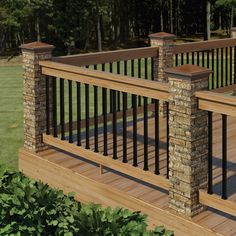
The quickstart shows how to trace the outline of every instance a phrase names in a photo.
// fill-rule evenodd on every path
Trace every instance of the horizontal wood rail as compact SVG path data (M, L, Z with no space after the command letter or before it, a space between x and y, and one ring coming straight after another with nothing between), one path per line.
M113 113L109 113L111 114L107 114L107 122L112 122L113 118ZM148 111L150 112L154 112L154 104L148 104ZM142 114L143 114L143 106L137 108L137 115ZM133 109L131 108L127 110L127 117L132 116L133 113ZM123 111L119 111L118 113L117 111L117 119L121 119L123 116ZM98 124L100 124L102 123L104 118L103 115L99 115L101 116L98 116ZM84 119L82 120L81 121L81 128L84 128L86 125L86 120ZM74 121L72 125L72 129L75 130L77 129L77 121ZM92 118L89 118L89 125L94 125L94 117L90 117ZM66 123L65 126L65 132L68 132L69 128L69 123ZM57 127L59 134L61 131L61 127L59 124Z
M236 38L230 38L228 39L224 39L205 41L197 42L180 44L174 46L174 49L173 53L176 54L180 53L195 52L200 51L211 50L217 48L232 47L236 46Z
M40 64L42 70L42 74L45 75L52 76L69 80L81 82L87 84L93 85L104 88L113 89L117 91L129 93L155 99L167 101L169 96L169 84L161 82L145 80L140 79L132 77L120 75L116 75L111 73L91 70L61 63L48 61L42 61L38 64Z
M231 116L236 117L236 97L234 96L227 95L223 93L219 93L212 91L198 91L200 92L196 92L196 97L198 98L198 102L199 108L200 109L208 111L214 112Z
M236 202L231 201L229 200L223 200L218 196L214 194L211 195L209 194L204 190L199 190L199 200L201 204L208 206L226 213L231 215L236 216Z
M164 177L158 175L158 176L150 172L146 171L144 172L143 170L121 162L119 160L115 160L108 156L102 156L104 155L98 153L94 153L93 151L71 144L66 141L60 140L49 135L43 134L43 142L54 147L81 157L90 161L94 162L103 166L117 171L138 179L145 182L149 183L164 189L167 190L169 189L169 181Z
M91 53L86 54L76 55L57 57L53 58L53 61L78 66L84 66L98 64L108 63L118 61L137 59L144 58L153 57L157 57L158 55L158 47L146 47L142 48L128 49L122 50L118 50L105 52Z

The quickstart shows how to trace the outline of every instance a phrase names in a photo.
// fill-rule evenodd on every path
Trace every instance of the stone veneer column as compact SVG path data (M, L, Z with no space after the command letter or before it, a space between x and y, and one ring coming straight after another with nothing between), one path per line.
M235 51L235 47L233 47L232 52L232 80L235 81L236 81L235 75L236 77L235 72L235 62L236 64L235 60L235 56L234 56L236 52ZM232 28L231 29L231 36L232 38L236 38L236 27Z
M46 112L45 114L46 106L45 83L45 77L41 75L39 61L44 60L50 60L52 57L52 51L55 46L40 42L32 42L34 43L25 44L20 47L22 51L23 59L23 90L24 112L24 148L34 152L38 152L46 149L48 147L42 143L42 134L46 128Z
M181 215L187 217L192 217L200 212L205 208L199 203L198 194L199 188L205 188L207 181L207 167L208 143L207 112L198 109L197 99L195 96L195 91L207 90L208 86L208 78L211 70L191 65L182 65L184 66L166 69L166 74L168 77L170 86L169 109L169 178L171 185L169 192L170 199L169 204L170 208L174 210Z
M150 43L152 47L159 47L159 54L157 58L154 58L154 80L160 81L163 82L168 82L168 78L165 73L165 69L173 66L173 52L175 35L164 32L160 32L158 33L151 34L149 35L150 41ZM166 113L166 104L162 102L160 102L160 114L165 115Z

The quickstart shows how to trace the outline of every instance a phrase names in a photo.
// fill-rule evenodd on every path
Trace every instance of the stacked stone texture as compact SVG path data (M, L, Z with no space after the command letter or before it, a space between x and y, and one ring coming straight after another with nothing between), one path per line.
M46 126L46 105L45 82L45 78L46 77L42 76L39 64L39 61L44 60L50 60L52 56L51 57L52 48L51 46L42 50L37 51L37 48L27 48L27 44L22 46L23 63L23 91L24 113L24 148L34 152L38 152L46 149L47 147L42 141L42 133L45 132Z
M173 57L174 41L175 35L163 32L162 32L154 34L150 35L149 35L151 43L151 46L160 48L158 50L159 52L157 58L154 58L154 80L156 80L162 82L168 82L168 78L165 73L165 69L168 68L172 67L173 63ZM166 103L160 101L160 113L162 116L166 116Z
M169 165L169 178L171 185L169 193L170 201L170 207L180 214L187 217L192 217L203 210L203 206L199 203L198 196L198 189L206 187L207 179L207 167L208 145L207 112L198 109L197 99L195 96L195 91L206 90L208 87L208 78L205 74L203 78L191 80L191 78L170 75L169 80L170 86L169 109L169 156L170 160Z

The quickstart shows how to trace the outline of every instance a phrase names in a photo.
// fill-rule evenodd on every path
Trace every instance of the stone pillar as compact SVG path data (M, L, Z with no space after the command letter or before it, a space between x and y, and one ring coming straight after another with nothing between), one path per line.
M173 52L175 35L163 32L159 32L159 33L150 34L149 37L151 46L160 48L159 49L159 56L156 58L154 58L154 80L160 81L163 82L168 82L168 78L165 73L165 69L169 68L173 66ZM160 102L160 112L164 117L166 114L166 104L162 102Z
M232 81L236 81L235 75L236 77L235 70L235 62L236 64L235 60L235 56L234 56L236 52L235 51L235 47L233 47L232 50L232 56L233 54L232 59ZM231 29L231 36L232 38L236 38L236 27L232 28Z
M205 208L199 203L198 192L199 188L206 188L207 180L207 167L208 145L208 140L207 111L199 110L198 107L197 99L194 92L208 89L208 78L211 71L208 69L190 65L184 65L178 67L166 69L166 74L168 77L170 86L169 109L169 178L171 186L169 192L170 199L169 203L169 207L184 217L192 217L200 212Z
M37 152L47 149L46 145L42 143L42 133L45 132L46 126L46 106L45 83L45 77L41 75L39 61L46 60L50 60L52 57L52 51L55 46L44 43L38 42L34 42L27 44L21 45L21 47L23 58L23 90L24 112L24 148L33 152Z

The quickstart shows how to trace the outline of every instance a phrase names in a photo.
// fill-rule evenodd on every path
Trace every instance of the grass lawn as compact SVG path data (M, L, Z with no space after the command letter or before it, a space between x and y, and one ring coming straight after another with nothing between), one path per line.
M21 65L0 65L0 166L6 166L17 170L17 164L18 148L22 147L23 141L23 111L22 88L22 70Z

